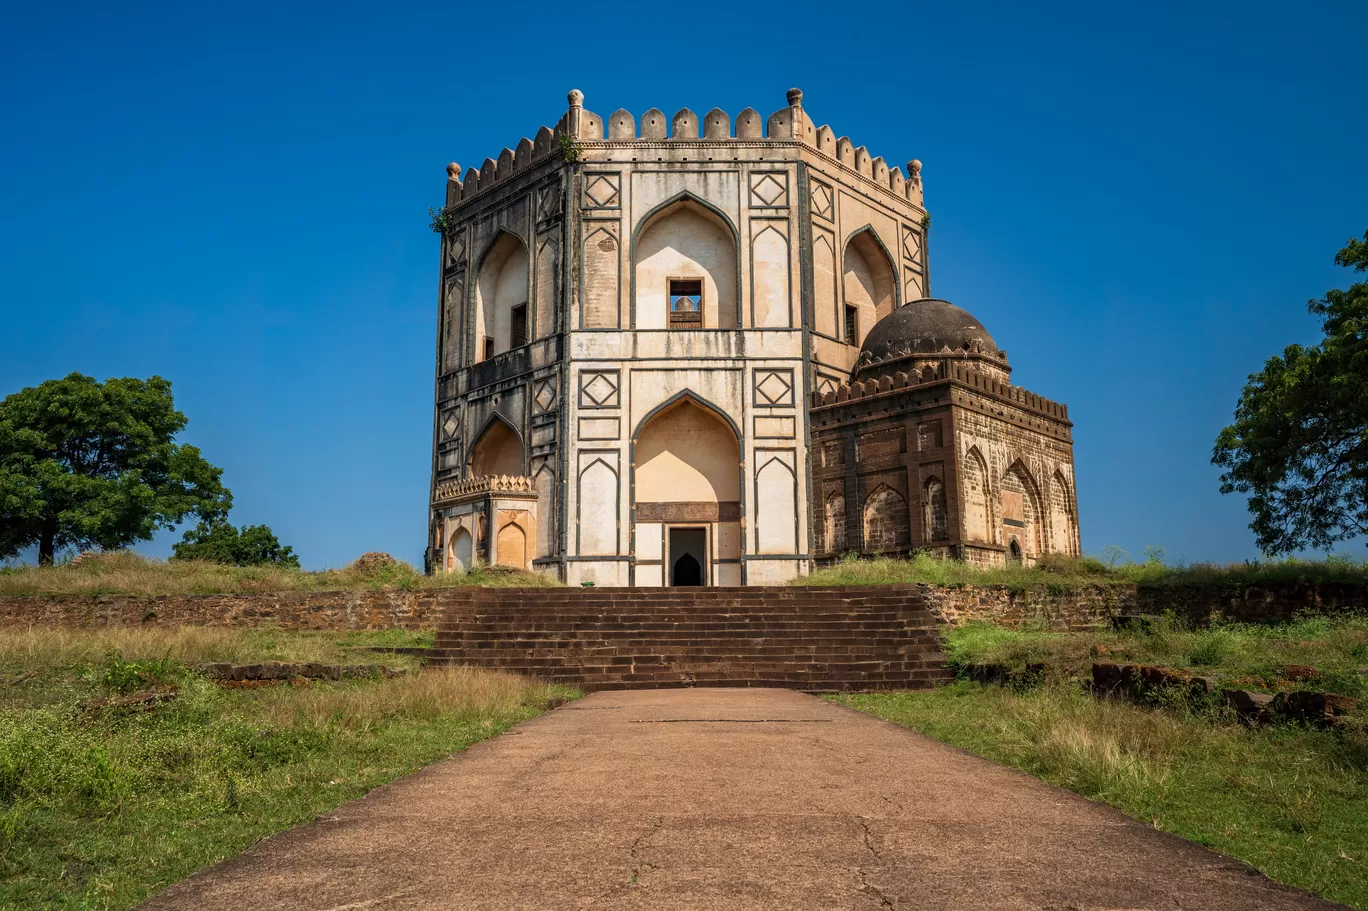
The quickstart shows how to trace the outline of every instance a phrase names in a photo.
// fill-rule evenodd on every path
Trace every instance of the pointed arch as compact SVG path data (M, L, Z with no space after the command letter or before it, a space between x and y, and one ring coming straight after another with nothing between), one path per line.
M636 426L633 432L632 439L633 443L637 440L643 428L656 416L686 399L696 405L709 411L728 425L739 442L742 438L739 427L727 413L717 405L690 389L685 389L676 393L649 411Z
M1021 459L1017 458L1011 464L999 482L999 493L1003 541L1019 540L1024 560L1033 560L1044 552L1043 529L1043 502L1039 486L1029 469Z
M944 483L938 477L933 475L926 479L923 490L923 532L927 542L936 542L948 539L948 518L947 501Z
M977 446L970 446L962 458L961 487L960 497L962 504L962 539L967 542L994 543L992 504L993 500L986 460Z
M672 279L697 279L703 283L703 329L741 327L740 234L730 217L721 208L688 191L681 191L648 211L633 228L630 252L631 273L630 302L632 328L663 329L668 327L668 282Z
M1077 556L1080 552L1076 499L1068 482L1060 469L1056 469L1051 479L1050 490L1050 531L1052 552Z
M751 230L754 234L750 247L750 325L755 328L788 327L792 325L789 239L779 227L783 224L772 221L753 221Z
M516 427L502 414L495 412L488 418L471 445L467 459L467 477L481 477L489 475L505 475L520 476L525 474L525 462L522 436Z
M897 270L896 261L871 225L867 224L848 235L843 246L841 265L842 271L841 285L843 306L855 310L856 337L844 339L847 344L858 346L871 327L880 319L892 313L898 306Z
M472 364L527 343L529 337L530 261L527 243L519 234L501 227L481 254L476 272Z
M910 533L906 500L900 493L884 483L880 483L867 497L863 509L863 549L867 551L885 551L907 548L910 538Z
M839 491L834 491L827 496L823 505L822 539L819 549L827 553L842 553L846 548L846 511L844 494Z
M648 412L636 426L631 439L632 485L635 502L683 502L706 501L739 503L742 497L741 434L738 427L723 410L690 390L682 390ZM708 423L691 420L688 415L678 413L675 430L680 436L671 438L653 433L655 429L665 429L665 424L682 408L695 409ZM712 435L709 424L717 425L718 433Z
M457 572L465 572L471 568L474 558L474 541L469 529L463 525L457 527L450 537L447 552L447 560L446 567L448 571Z

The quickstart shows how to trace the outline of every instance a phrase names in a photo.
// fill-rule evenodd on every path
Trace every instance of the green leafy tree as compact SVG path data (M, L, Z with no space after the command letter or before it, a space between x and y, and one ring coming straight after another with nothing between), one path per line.
M267 525L245 526L239 529L224 521L202 522L196 527L186 531L183 541L173 545L173 559L190 560L203 560L240 566L274 565L298 569L301 564L290 546L283 545Z
M1317 346L1288 346L1281 357L1271 357L1260 372L1251 375L1235 412L1235 422L1219 433L1212 462L1223 468L1220 491L1247 493L1257 542L1264 553L1277 554L1308 548L1327 550L1336 542L1368 532L1368 282L1358 282L1343 290L1330 290L1323 299L1309 302L1309 311L1322 318L1324 338ZM1368 233L1360 240L1351 239L1335 258L1337 265L1368 272Z
M174 406L170 381L155 376L149 379L111 378L103 383L74 372L70 376L18 391L0 401L0 558L11 557L24 548L37 544L40 564L51 564L57 551L69 548L120 548L151 537L157 529L173 527L192 515L210 521L227 514L232 495L221 483L222 471L205 460L195 446L175 444L174 437L188 421Z

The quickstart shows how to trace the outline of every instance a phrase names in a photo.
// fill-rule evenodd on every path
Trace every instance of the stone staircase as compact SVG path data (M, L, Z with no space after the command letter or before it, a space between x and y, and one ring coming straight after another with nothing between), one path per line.
M771 686L807 691L897 690L931 687L952 679L940 650L939 621L925 601L924 589L914 586L688 588L466 589L445 605L429 664L459 664L507 670L592 690L686 686Z

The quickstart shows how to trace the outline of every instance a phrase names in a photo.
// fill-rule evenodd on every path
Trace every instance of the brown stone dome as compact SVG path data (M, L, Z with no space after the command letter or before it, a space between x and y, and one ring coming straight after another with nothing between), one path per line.
M977 319L962 309L942 299L923 298L909 302L877 322L868 333L862 345L860 363L876 362L916 354L936 354L948 349L953 352L969 351L992 357L998 356L998 349L992 337Z

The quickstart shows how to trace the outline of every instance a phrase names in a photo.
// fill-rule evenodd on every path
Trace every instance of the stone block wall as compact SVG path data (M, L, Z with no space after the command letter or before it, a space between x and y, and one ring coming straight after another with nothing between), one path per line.
M156 626L203 626L244 628L267 627L288 630L434 629L447 601L460 598L460 588L435 591L356 591L147 596L46 596L0 597L0 628L41 627Z

